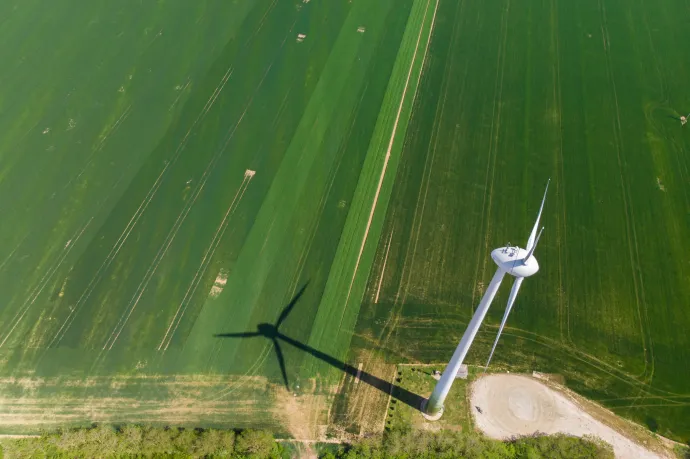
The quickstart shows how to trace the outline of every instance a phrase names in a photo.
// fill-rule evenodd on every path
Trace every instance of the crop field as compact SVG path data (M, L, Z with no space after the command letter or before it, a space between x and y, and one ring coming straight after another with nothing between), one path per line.
M26 1L0 4L0 211L0 424L1 433L21 433L97 421L233 427L257 426L299 439L322 437L326 431L360 433L382 429L390 395L413 407L424 396L395 388L396 363L442 363L449 357L494 271L488 252L508 242L525 244L547 179L552 181L543 219L546 229L537 251L542 271L525 282L495 357L492 369L560 373L571 388L662 434L684 441L690 440L690 269L682 242L690 239L690 125L682 128L678 116L690 111L687 54L682 46L690 5L683 0L488 1L442 0L294 0L59 2ZM507 278L469 357L470 364L484 362L502 314L511 280Z
M144 422L197 426L262 426L302 438L316 436L312 429L327 422L328 404L337 390L381 228L438 5L437 0L329 1L256 0L227 2L74 2L73 6L32 1L0 6L0 56L4 63L0 83L0 205L5 222L0 230L0 427L6 433L93 422Z
M384 356L387 362L443 362L448 360L495 269L488 253L509 242L525 245L548 177L552 180L542 222L546 228L536 253L542 271L524 282L492 364L495 369L550 372L563 375L568 386L659 433L687 443L690 436L690 267L684 245L690 238L690 133L678 118L690 111L687 58L681 44L690 7L685 1L666 0L658 2L591 0L577 2L538 0L523 2L505 0L483 2L441 1L418 98L414 108L386 220L358 322L353 348ZM511 282L507 277L469 356L469 363L484 364L506 304Z

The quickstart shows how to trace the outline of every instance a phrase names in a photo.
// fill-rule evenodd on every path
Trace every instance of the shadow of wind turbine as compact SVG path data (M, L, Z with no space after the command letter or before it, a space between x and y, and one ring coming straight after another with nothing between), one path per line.
M282 311L275 324L261 323L257 325L257 331L240 333L225 333L212 335L218 338L246 338L263 337L271 340L280 366L285 386L289 391L289 383L283 354L280 345L280 341L287 343L354 377L384 393L417 410L421 410L422 403L425 398L371 374L360 370L336 358L283 334L279 330L280 325L285 321L306 289L308 282L299 291Z
M233 333L215 334L214 337L227 338L243 338L264 337L271 340L278 360L286 389L289 389L289 380L288 380L284 357L278 338L281 338L283 335L279 333L278 328L285 320L301 297L308 286L307 281L282 311L275 324L265 323L258 324L256 332Z

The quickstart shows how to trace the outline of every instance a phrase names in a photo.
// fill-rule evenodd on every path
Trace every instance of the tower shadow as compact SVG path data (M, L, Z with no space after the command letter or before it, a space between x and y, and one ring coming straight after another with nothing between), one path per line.
M275 324L265 323L257 324L257 331L240 333L225 333L212 335L218 338L246 338L263 337L271 340L279 363L285 387L289 390L289 382L283 353L280 345L281 341L289 344L309 354L350 375L386 394L390 394L395 399L417 410L421 410L422 402L426 399L418 395L369 373L360 370L336 358L281 333L278 329L294 308L307 287L308 281L297 293L281 312Z

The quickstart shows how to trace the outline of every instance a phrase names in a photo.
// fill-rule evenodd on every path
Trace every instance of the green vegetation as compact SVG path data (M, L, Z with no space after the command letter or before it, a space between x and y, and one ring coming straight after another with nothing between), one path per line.
M203 430L145 427L128 425L117 429L101 425L92 428L67 430L52 434L44 434L39 437L5 440L3 446L7 458L122 458L126 457L155 458L244 458L265 459L286 457L287 452L267 431L247 430L239 432L216 430ZM401 458L409 457L422 458L535 458L565 459L606 458L614 457L610 448L595 439L582 439L561 435L518 438L507 442L489 440L476 433L444 431L435 432L394 429L384 435L365 439L351 445L341 446L321 454L323 458Z
M417 102L411 118L387 216L355 332L354 355L380 351L387 363L440 363L448 360L495 270L489 252L509 242L524 245L536 215L546 179L552 179L543 219L546 228L537 251L541 272L524 283L493 361L496 368L519 372L561 373L570 388L659 433L686 443L690 438L690 334L690 267L683 246L690 237L688 172L690 168L690 133L675 117L690 111L690 86L686 85L687 60L676 44L686 29L681 19L688 7L681 0L663 0L653 5L638 1L592 0L573 2L555 0L511 1L475 2L441 1ZM470 364L484 364L501 319L510 289L510 279L506 279L467 359Z
M359 215L347 228L352 233L346 277L355 274L350 251L362 241L361 216L368 217L388 140L396 141L392 154L399 154L423 62L436 0L331 1L325 2L242 0L211 5L176 0L143 4L132 0L118 5L94 3L84 10L76 1L48 6L33 0L1 12L0 43L22 43L22 47L0 46L6 69L0 94L0 193L17 198L0 202L0 209L15 223L0 230L0 286L4 301L0 313L0 424L5 433L29 433L48 428L88 425L92 416L114 422L147 422L181 425L260 427L288 434L278 396L283 377L269 342L257 339L220 339L215 334L253 331L261 322L273 322L299 289L308 287L280 330L295 340L341 358L346 354L378 235L375 222L357 272L360 278L337 340L313 340L335 317L320 307L332 269L346 220ZM333 379L319 370L320 360L293 346L283 347L289 382L308 394L330 394ZM383 219L394 172L380 193L376 218Z
M690 459L690 446L680 445L676 445L674 449L674 451L679 459Z
M684 0L541 0L472 2L456 0L236 0L231 2L28 0L0 3L0 211L8 223L0 229L0 428L6 434L90 425L92 419L118 423L269 429L285 437L344 429L356 433L381 431L396 364L446 362L493 272L490 249L527 238L547 176L553 178L539 250L541 273L524 284L494 360L496 368L561 374L569 387L658 433L685 442L690 438L690 288L690 269L684 247L690 236L690 129L674 118L690 111ZM259 324L274 324L287 304L303 291L279 330L291 340L282 347L288 388L271 342L263 338L214 336L253 333ZM507 279L467 360L484 363L510 289ZM425 396L413 373L397 375L414 395ZM415 411L405 405L391 424L414 423ZM467 413L457 412L442 422L468 429ZM353 378L361 367L369 382Z
M426 57L431 31L437 10L438 0L415 0L408 21L397 58L390 78L366 157L361 169L357 186L320 304L309 343L317 348L321 348L339 358L346 357L352 335L351 330L355 325L369 272L378 243L396 175L404 139Z
M234 431L161 428L127 425L117 430L108 426L100 425L94 428L65 430L54 434L45 434L38 437L9 440L4 442L6 458L116 458L123 457L162 458L278 458L283 457L282 447L276 442L271 434L265 431L247 430L236 433Z
M456 431L473 431L473 426L470 411L467 401L467 391L469 384L478 370L470 366L470 374L468 379L456 379L444 405L444 414L438 421L428 422L420 415L418 410L392 399L389 406L386 427L391 430L403 430L411 426L422 430L439 428ZM436 368L431 366L399 366L396 381L398 386L416 394L430 394L433 390L436 381L432 375L434 369L441 371L440 367Z
M395 430L380 437L363 440L348 449L344 449L335 454L331 453L321 457L330 459L340 458L344 459L367 458L385 459L424 458L485 458L504 459L519 458L540 459L606 459L614 457L613 452L609 446L593 438L578 438L561 435L524 437L505 442L490 440L475 433L444 431L437 432L421 431L405 431Z

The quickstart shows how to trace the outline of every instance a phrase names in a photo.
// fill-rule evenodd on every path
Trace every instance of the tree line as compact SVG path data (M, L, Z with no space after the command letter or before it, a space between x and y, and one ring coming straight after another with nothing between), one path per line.
M27 458L37 459L90 458L147 458L158 459L207 458L234 458L270 459L289 458L292 453L274 439L271 432L251 429L245 430L190 429L129 425L116 428L104 424L90 428L70 429L44 434L39 437L5 440L0 451L0 459ZM475 432L438 431L432 432L407 428L394 430L349 444L337 445L324 445L319 457L323 459L389 459L430 458L537 459L541 458L558 459L612 459L614 455L609 445L595 438L580 438L563 435L521 437L506 441L491 440Z
M508 441L499 441L490 439L476 432L440 431L434 432L409 429L388 431L382 436L364 439L348 447L342 447L322 455L322 459L406 459L410 458L433 459L467 458L498 459L614 459L614 454L610 445L597 438L591 437L578 438L562 434L550 435L537 435L514 438Z
M98 425L91 428L68 429L35 437L7 440L2 443L3 451L0 455L0 459L27 458L35 459L118 458L176 459L191 458L239 458L274 459L282 458L284 451L282 446L275 442L273 435L266 431L249 429L240 431L208 429L189 429L131 425L127 425L117 428L106 425Z

